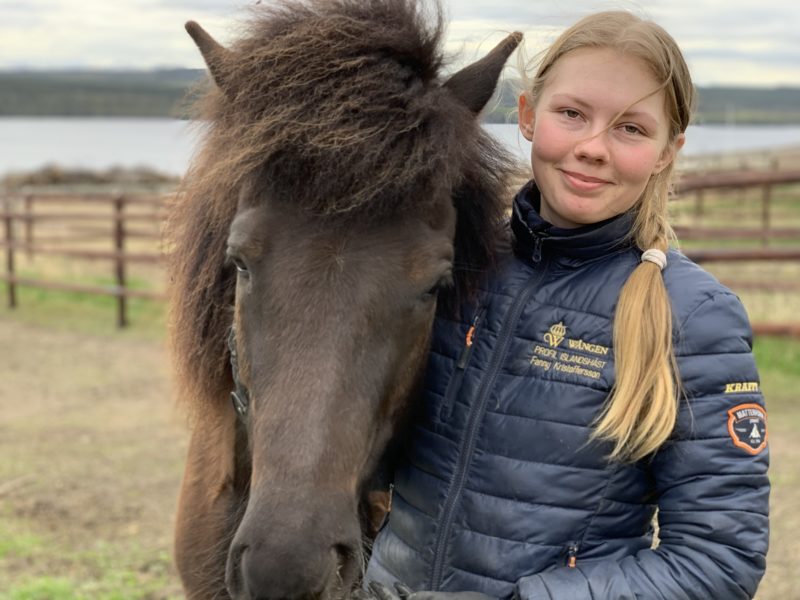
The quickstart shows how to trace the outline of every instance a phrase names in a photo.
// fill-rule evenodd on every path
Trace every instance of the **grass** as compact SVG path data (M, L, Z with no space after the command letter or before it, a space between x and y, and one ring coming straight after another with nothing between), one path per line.
M150 566L153 571L144 573L131 569L124 565L105 564L96 569L96 575L80 580L69 577L55 577L47 575L26 577L20 581L12 583L6 590L0 593L0 599L7 600L171 600L180 598L175 595L164 595L161 590L168 586L167 571L170 557L162 557L157 564L151 561ZM67 561L67 569L82 570L86 566L76 569L76 561ZM152 564L161 565L161 567L154 569Z
M797 391L800 387L800 340L782 338L760 337L754 341L754 354L761 375L763 392L769 403L769 409L778 411L786 417L791 417L788 421L783 419L770 425L789 431L796 431L800 423L800 404L797 400Z
M7 526L5 527L0 524L0 559L10 556L14 556L20 558L26 558L34 556L43 545L42 538L29 532L19 533L13 533Z
M168 591L176 588L175 575L171 565L172 560L168 550L162 549L153 552L152 546L146 549L134 542L112 538L92 540L87 547L86 536L76 532L68 538L63 534L70 526L56 527L48 526L18 515L7 509L0 516L0 600L118 600L172 600L180 597Z
M17 308L11 310L6 303L0 310L0 314L12 315L23 322L45 326L75 330L96 334L101 333L112 334L121 333L128 336L155 339L163 337L166 324L166 306L164 302L130 297L127 302L127 316L130 326L121 332L116 326L117 314L117 298L77 292L52 291L43 289L27 287L17 287ZM0 282L0 294L6 299L8 286L5 282Z
M57 536L35 534L20 529L19 521L5 515L0 522L0 560L11 570L24 569L27 574L22 577L9 579L0 574L0 599L5 600L95 600L141 600L165 597L157 595L168 583L168 570L171 558L164 553L154 558L146 559L141 549L134 547L123 548L100 541L90 550L77 550L70 544L58 540ZM74 574L70 576L55 576L38 572L37 565L44 564L51 568L55 558L59 564L58 571Z
M108 318L109 330L78 329L85 320L60 327L26 323L17 316L0 316L0 346L15 348L0 361L0 568L0 599L169 600L179 597L180 588L171 559L172 522L185 449L185 425L172 404L162 331L158 341L114 333Z

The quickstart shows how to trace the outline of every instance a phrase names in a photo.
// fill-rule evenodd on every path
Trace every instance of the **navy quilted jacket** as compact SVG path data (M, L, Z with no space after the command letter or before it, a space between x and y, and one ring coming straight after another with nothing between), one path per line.
M437 317L424 394L395 474L392 512L375 544L366 579L390 584L400 580L416 590L479 591L500 598L579 600L584 599L751 599L764 572L768 541L768 499L766 418L751 349L751 330L743 307L732 293L678 252L670 250L664 276L674 313L674 345L685 395L672 438L653 455L632 465L608 462L609 444L590 440L591 426L614 383L612 321L620 289L640 260L641 251L623 241L630 226L629 214L575 230L556 229L537 215L538 193L529 185L516 197L511 224L515 245L462 322ZM657 509L660 543L653 549L653 517Z

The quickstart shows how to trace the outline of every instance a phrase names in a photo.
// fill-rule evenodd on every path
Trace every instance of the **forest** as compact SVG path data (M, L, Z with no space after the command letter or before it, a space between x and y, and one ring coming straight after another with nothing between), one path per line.
M60 116L155 117L191 118L191 100L207 83L205 71L197 69L171 69L146 71L0 71L0 116ZM695 124L800 124L800 87L759 88L755 87L698 87L699 100ZM492 123L514 122L516 102L520 81L509 78L504 83L485 120Z

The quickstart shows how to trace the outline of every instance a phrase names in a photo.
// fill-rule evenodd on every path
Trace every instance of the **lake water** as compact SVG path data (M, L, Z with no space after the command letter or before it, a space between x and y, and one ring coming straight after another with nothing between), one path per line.
M114 166L132 167L145 166L170 174L178 175L184 172L192 154L197 134L197 127L188 122L168 119L72 118L12 118L0 118L0 176L8 172L35 169L47 164L95 169L102 169ZM800 145L800 126L715 126L690 126L683 154L689 156L748 151L762 151ZM527 161L531 145L519 134L516 125L486 125L490 130L514 152Z

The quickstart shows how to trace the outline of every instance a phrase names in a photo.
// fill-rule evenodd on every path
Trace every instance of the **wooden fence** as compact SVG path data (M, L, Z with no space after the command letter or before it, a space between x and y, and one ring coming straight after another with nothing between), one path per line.
M128 264L158 264L162 257L160 252L153 250L135 251L128 246L132 240L158 240L167 196L94 194L90 195L29 194L0 196L5 235L0 244L6 255L6 268L0 279L7 283L8 305L13 308L18 304L17 287L22 286L114 296L117 300L117 325L124 328L129 323L127 300L133 298L164 299L164 293L132 289L127 282ZM741 190L749 188L761 188L760 222L758 228L728 227L723 229L694 226L675 227L680 240L760 241L760 248L687 249L684 253L697 262L767 262L800 261L800 227L774 227L773 200L775 186L800 183L800 171L767 171L710 173L684 176L676 188L680 198L695 194L694 216L702 217L707 208L704 194L709 190ZM90 285L22 277L17 273L16 256L22 251L28 256L39 255L60 256L72 260L105 261L110 262L114 285ZM110 249L64 247L65 236L44 236L36 225L46 222L71 225L71 241L104 240L110 243ZM747 282L731 281L726 283L735 290L756 289L780 292L800 292L800 281ZM800 323L753 324L756 332L800 336ZM798 241L797 245L773 247L776 240L784 242ZM57 208L41 212L36 210L36 205L49 205Z
M6 267L0 278L7 283L8 307L15 308L18 303L17 290L19 286L111 296L117 299L117 325L124 328L128 325L128 298L164 299L164 293L129 288L127 274L129 264L157 264L162 259L158 251L133 251L127 247L132 239L158 240L166 198L160 196L96 194L30 194L22 196L9 195L2 198L0 217L4 223L4 238L0 243L6 254ZM71 260L94 261L107 261L110 265L114 285L91 285L24 277L18 274L16 258L20 252L29 257L40 255L64 257ZM55 223L67 229L58 235L43 236L36 224ZM104 239L111 244L107 249L97 249L97 242ZM47 205L51 207L45 212L37 211L37 206ZM82 248L64 247L76 243L84 243ZM86 247L90 241L94 247Z
M772 206L775 186L800 183L800 170L772 170L741 170L687 174L681 179L675 189L679 197L694 193L694 214L697 219L701 219L706 212L706 195L707 191L737 190L741 193L746 189L757 188L761 190L760 199L761 207L760 224L762 245L767 246L773 238L797 238L797 231L773 228L772 224L774 217ZM717 232L721 237L738 238L751 235L750 230L729 230L724 232ZM702 235L698 232L683 232L689 235Z
M793 169L779 170L775 168L760 170L746 169L686 174L675 187L679 202L691 201L690 195L694 195L693 222L701 222L710 209L708 195L710 191L723 192L723 197L729 197L734 194L740 197L748 190L758 189L758 223L756 227L728 226L723 228L692 225L674 227L678 238L685 242L700 240L720 242L720 245L741 242L740 247L683 249L686 255L697 263L764 263L772 266L777 263L800 262L800 226L786 226L782 221L782 215L776 214L774 203L775 189L779 186L800 183L800 171ZM800 293L800 278L789 280L749 281L738 278L722 282L737 292L752 291L787 293ZM754 322L753 327L755 334L800 336L800 321L794 322ZM781 222L781 226L775 226L775 222ZM759 247L752 247L755 242Z

